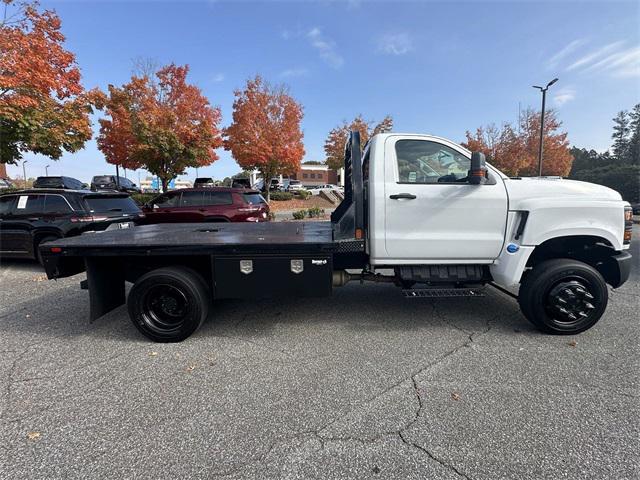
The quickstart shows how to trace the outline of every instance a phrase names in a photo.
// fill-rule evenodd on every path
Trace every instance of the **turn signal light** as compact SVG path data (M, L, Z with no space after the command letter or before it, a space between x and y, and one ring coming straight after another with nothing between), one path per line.
M633 223L633 212L631 206L625 206L624 217L625 221L624 223L624 227L623 244L629 244L631 243Z

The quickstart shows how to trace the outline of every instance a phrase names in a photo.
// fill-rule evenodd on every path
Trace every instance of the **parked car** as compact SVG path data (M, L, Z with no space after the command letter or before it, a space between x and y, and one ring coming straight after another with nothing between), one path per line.
M266 201L258 191L225 187L212 187L210 188L200 188L184 189L168 192L158 196L143 206L143 210L146 215L144 224L171 223L216 222L258 222L269 221L269 207Z
M319 195L321 191L342 191L341 187L331 184L324 184L322 185L317 185L309 187L307 188L311 191L312 195Z
M14 187L13 183L8 179L6 178L0 178L0 191L2 190L6 190Z
M29 189L0 194L0 257L19 257L40 259L37 246L41 243L61 238L79 235L84 232L105 230L114 223L127 224L131 221L137 222L145 215L128 195L120 193L96 193L88 191L57 189Z
M232 182L231 187L234 188L243 188L250 189L252 188L250 179L248 178L236 178L238 179L233 179Z
M271 191L280 191L282 187L282 185L279 180L280 179L274 178L270 180L271 181L269 189Z
M141 189L134 183L130 180L124 177L117 177L114 175L103 175L99 176L94 176L91 183L90 189L93 191L119 191L129 193L141 193Z
M86 185L82 182L72 177L60 176L42 176L37 178L33 184L33 188L46 188L78 190L84 190Z
M216 187L215 182L213 178L207 177L199 177L194 181L193 188L212 187Z
M287 187L287 191L292 192L304 190L304 188L302 184L299 180L289 180L288 186Z

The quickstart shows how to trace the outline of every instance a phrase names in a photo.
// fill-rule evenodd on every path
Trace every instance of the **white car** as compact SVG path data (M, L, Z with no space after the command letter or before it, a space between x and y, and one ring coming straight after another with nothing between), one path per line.
M316 185L312 187L309 187L309 189L313 195L319 195L321 191L329 192L332 191L338 191L343 192L342 188L336 185L332 184L324 184L322 185Z
M286 189L287 191L291 192L300 191L305 189L301 182L298 180L290 180Z

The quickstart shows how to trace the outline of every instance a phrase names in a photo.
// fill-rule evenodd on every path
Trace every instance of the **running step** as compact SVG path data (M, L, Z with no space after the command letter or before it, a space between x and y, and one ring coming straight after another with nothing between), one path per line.
M431 298L463 297L485 297L484 289L480 288L427 288L425 289L403 289L402 292L403 296L410 298L426 297Z

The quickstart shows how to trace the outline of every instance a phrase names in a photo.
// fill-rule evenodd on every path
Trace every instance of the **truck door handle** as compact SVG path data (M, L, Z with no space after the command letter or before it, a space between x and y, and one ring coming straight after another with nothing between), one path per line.
M401 193L399 194L394 194L390 195L390 199L395 199L393 200L402 199L414 199L418 198L414 195L409 193Z

